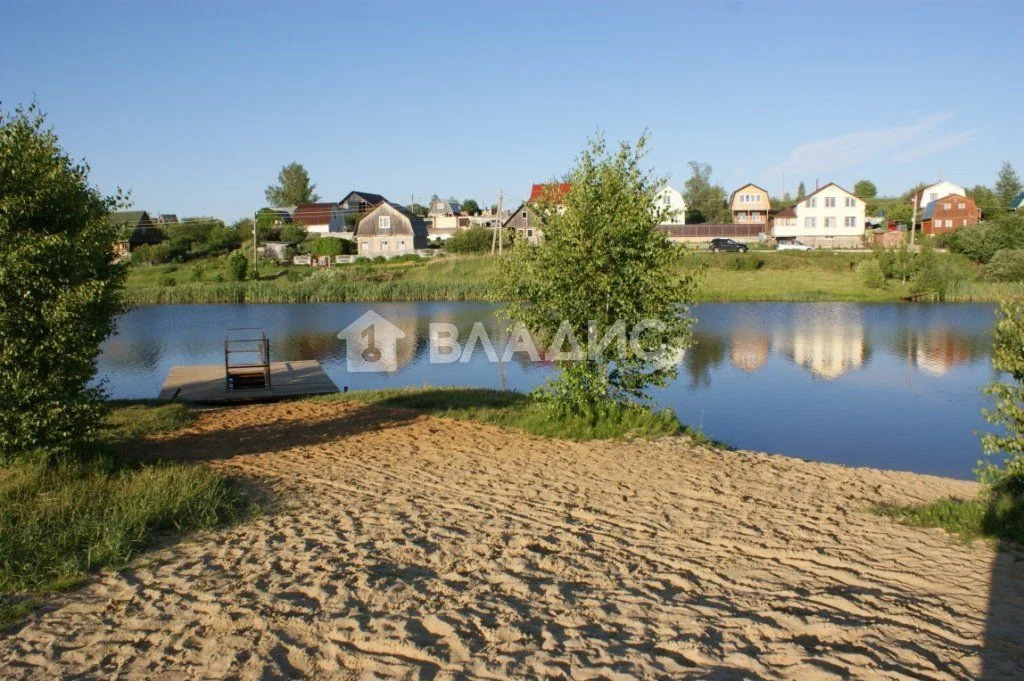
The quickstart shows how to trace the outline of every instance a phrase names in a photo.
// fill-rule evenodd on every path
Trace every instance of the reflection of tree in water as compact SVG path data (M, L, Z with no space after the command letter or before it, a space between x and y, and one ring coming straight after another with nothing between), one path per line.
M724 336L714 333L695 331L693 335L693 343L686 351L683 361L683 365L690 378L690 389L710 386L710 368L719 366L726 357L726 344Z
M107 341L103 348L103 363L111 368L132 371L140 368L151 369L157 367L162 357L163 349L160 342L151 338L130 339L130 336L114 336Z
M283 361L296 360L314 360L323 361L329 358L335 358L344 356L343 342L337 337L337 333L325 332L302 332L286 335L281 340L271 339L271 351L275 360Z

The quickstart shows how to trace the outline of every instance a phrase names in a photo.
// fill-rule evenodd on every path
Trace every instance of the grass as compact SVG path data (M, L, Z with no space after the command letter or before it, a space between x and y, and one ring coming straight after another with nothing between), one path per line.
M203 466L166 462L143 465L119 460L113 454L147 434L176 430L191 418L182 405L131 404L115 406L110 418L104 443L111 453L83 462L49 466L22 463L0 470L0 626L8 626L18 621L49 594L75 587L92 569L124 567L162 535L182 533L238 520L254 510L230 481Z
M228 282L221 257L180 264L132 267L126 293L130 304L219 303L293 303L363 301L406 302L428 300L456 301L488 299L499 261L493 256L447 256L415 262L358 263L336 266L326 270L264 263L259 281ZM909 293L909 285L890 280L883 289L865 287L855 270L858 263L874 256L870 253L800 252L763 252L754 250L746 254L716 254L700 251L692 252L684 268L701 273L697 301L894 302ZM1024 283L999 283L968 281L952 289L946 299L954 302L991 301L1024 295ZM197 264L202 272L202 281L193 281L193 269ZM168 277L176 280L173 286L161 285Z
M429 412L444 417L488 423L544 437L582 441L601 439L653 438L684 433L683 428L671 410L654 411L640 406L610 408L584 415L557 414L527 395L511 391L448 387L444 388L406 388L371 391L358 391L337 395L309 398L318 401L344 401Z
M946 498L921 506L877 505L872 509L878 514L888 516L910 526L942 528L966 541L982 538L1000 541L1011 541L1024 547L1024 498L1005 492L985 492L974 499Z

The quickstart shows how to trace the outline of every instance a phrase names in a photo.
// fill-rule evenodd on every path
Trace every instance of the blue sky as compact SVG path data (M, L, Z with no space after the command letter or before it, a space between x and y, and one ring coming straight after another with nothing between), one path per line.
M1024 56L1019 35L1024 13L1021 3L643 2L305 3L267 2L37 2L0 0L0 101L5 109L36 98L72 155L90 162L93 182L103 189L130 188L138 209L235 219L263 205L263 190L290 160L305 164L324 199L337 199L352 188L378 192L398 201L424 200L434 193L492 203L499 188L513 204L528 194L530 184L563 174L592 133L601 129L610 140L634 139L646 128L651 135L650 165L678 187L687 178L689 160L707 161L726 190L753 180L775 193L807 183L872 179L883 193L900 193L916 182L942 177L961 184L992 183L1002 160L1011 160L1024 175L1024 91L1020 71Z

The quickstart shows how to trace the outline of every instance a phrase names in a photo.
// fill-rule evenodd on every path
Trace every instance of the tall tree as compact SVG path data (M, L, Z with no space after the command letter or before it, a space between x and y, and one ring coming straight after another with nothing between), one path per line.
M473 199L466 199L461 203L461 207L463 211L471 215L475 215L479 214L480 210L478 202Z
M108 215L119 202L118 197L105 197L88 183L89 166L72 161L60 146L57 136L45 123L45 118L34 105L6 114L0 111L0 244L0 340L0 462L30 458L49 460L84 456L101 427L104 405L102 388L92 384L101 342L113 332L116 318L124 309L121 294L126 272L115 260L113 246L120 227Z
M874 199L877 195L877 189L874 183L867 179L863 179L855 183L853 191L854 195L862 199Z
M687 211L686 222L691 223L700 223L704 222L721 223L728 222L730 214L726 204L727 198L725 190L720 186L711 183L712 168L709 164L696 161L690 161L691 175L684 183L684 197L686 201Z
M977 185L972 188L967 189L967 195L973 200L980 210L982 218L986 220L991 220L1006 212L1008 207L1009 201L1003 202L999 194L988 187L983 185Z
M797 188L795 200L799 201L806 196L806 190L804 182L800 181Z
M995 193L1004 208L1008 207L1013 199L1024 190L1024 186L1021 181L1011 163L1007 161L1002 164L995 187Z
M651 209L657 189L664 183L641 168L647 141L643 136L635 145L624 143L611 152L599 136L582 152L567 179L572 187L560 201L565 209L560 211L551 201L541 202L536 208L544 238L538 246L518 245L511 258L501 261L499 283L494 294L497 300L514 301L504 307L511 319L549 339L548 352L573 353L571 338L584 347L591 336L599 340L620 327L637 339L634 343L618 342L602 351L580 352L573 358L558 358L559 375L539 393L549 407L574 413L591 413L610 403L625 404L644 397L649 386L659 386L675 375L679 353L689 344L692 322L687 312L694 295L694 280L679 267L683 251L667 241L657 228L666 211Z
M273 206L278 207L291 206L303 203L316 202L320 197L314 192L316 185L311 183L309 174L300 163L293 162L281 168L278 177L278 184L268 186L265 191L266 200Z

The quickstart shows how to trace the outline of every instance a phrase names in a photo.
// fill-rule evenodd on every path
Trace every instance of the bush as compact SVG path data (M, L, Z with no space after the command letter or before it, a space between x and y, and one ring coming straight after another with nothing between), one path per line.
M313 255L320 256L331 256L342 255L345 250L344 240L339 238L329 237L315 237L309 244L309 250Z
M1011 249L1024 249L1024 216L1011 213L1002 215L993 220L960 229L947 237L950 251L964 255L976 262L988 263L998 250Z
M202 281L203 270L202 266L197 264L193 266L192 270L191 277L193 281Z
M79 457L90 451L105 407L102 388L91 386L102 341L114 331L116 317L123 311L122 292L127 269L115 261L111 246L120 230L110 222L109 212L116 206L116 197L105 197L89 184L88 167L73 162L60 147L56 134L45 126L45 118L32 106L9 115L0 111L0 238L0 376L0 464L19 459L53 459ZM0 539L3 555L9 553L5 541Z
M245 280L249 265L248 258L239 250L232 252L227 261L229 275L232 280L237 281Z
M176 285L176 281L174 277L169 275L163 275L159 280L159 285L165 287L172 287Z
M1024 249L1001 249L994 254L988 264L984 265L982 269L982 277L989 281L1024 281Z
M970 278L970 273L966 264L955 256L942 256L929 247L925 247L913 260L913 274L911 278L911 292L918 294L935 294L939 301L945 300L949 292Z
M885 279L898 279L902 281L909 279L913 272L913 263L915 256L904 244L902 247L894 249L877 249L875 258Z
M490 253L493 238L492 230L481 227L471 227L471 228L459 231L450 238L443 242L442 248L448 252L457 253Z
M856 267L856 272L862 284L868 288L877 289L883 289L887 283L881 267L877 259L863 260Z
M737 271L752 271L761 269L765 263L764 258L756 256L743 254L745 255L735 255L727 259L726 264L726 269Z

